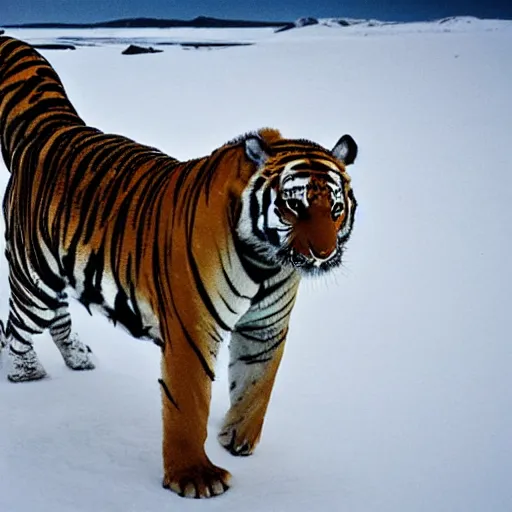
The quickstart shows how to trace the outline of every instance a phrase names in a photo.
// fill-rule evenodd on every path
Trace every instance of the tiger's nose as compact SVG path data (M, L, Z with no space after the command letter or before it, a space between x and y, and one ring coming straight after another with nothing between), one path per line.
M325 263L334 257L336 253L336 247L333 249L327 249L317 250L310 246L309 249L310 254L317 264Z

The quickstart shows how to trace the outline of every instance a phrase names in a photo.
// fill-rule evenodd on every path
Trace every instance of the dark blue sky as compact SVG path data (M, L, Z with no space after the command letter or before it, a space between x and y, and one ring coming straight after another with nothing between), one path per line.
M148 17L189 19L201 15L228 18L279 20L293 20L301 16L374 18L378 19L402 21L433 19L453 15L471 15L479 17L512 19L512 0L387 0L253 0L249 1L239 0L51 0L0 0L0 25L33 22L93 22L125 17Z

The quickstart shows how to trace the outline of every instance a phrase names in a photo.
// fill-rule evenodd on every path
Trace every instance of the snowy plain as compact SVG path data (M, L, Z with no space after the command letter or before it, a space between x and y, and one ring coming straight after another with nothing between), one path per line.
M330 148L346 132L359 143L360 156L350 171L359 208L344 267L336 275L303 283L293 316L290 334L259 447L251 458L233 458L214 439L228 404L225 349L219 358L207 442L210 459L233 472L232 489L213 500L184 500L161 488L161 432L158 347L134 339L99 315L92 317L78 304L72 306L76 330L94 352L98 369L83 374L69 371L46 334L35 345L51 377L36 383L8 384L5 354L0 369L0 512L106 512L201 511L292 512L509 512L512 508L512 264L512 22L460 20L447 24L429 23L374 27L306 27L276 34L269 30L180 29L156 30L7 30L8 34L33 42L52 42L63 36L82 37L94 42L75 51L42 51L58 71L77 110L89 124L153 145L182 160L203 155L239 134L267 125L280 129L285 136L309 138ZM196 51L168 45L160 54L123 56L126 38L148 43L166 39L253 41L253 46ZM7 316L8 286L3 236L0 245L0 317ZM5 188L9 174L0 162L0 187Z

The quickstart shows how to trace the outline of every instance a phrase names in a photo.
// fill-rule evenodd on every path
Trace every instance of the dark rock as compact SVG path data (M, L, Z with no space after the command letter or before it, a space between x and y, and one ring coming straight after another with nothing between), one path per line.
M50 43L46 43L42 44L33 44L32 46L37 49L50 50L75 50L76 48L75 46L70 44Z
M179 43L182 47L187 48L193 48L197 49L204 48L224 48L238 46L247 46L252 45L255 43L243 42L183 42Z
M143 47L136 45L131 44L133 45L130 45L124 50L122 52L123 55L133 55L138 54L155 53L159 53L163 51L164 50L155 49L152 47Z

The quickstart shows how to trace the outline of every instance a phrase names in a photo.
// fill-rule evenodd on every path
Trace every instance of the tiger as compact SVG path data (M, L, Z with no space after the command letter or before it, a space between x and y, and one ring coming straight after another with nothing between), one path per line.
M204 452L215 363L222 340L229 338L229 408L217 438L234 456L251 455L259 442L268 405L288 333L290 318L301 279L323 275L339 267L353 228L357 204L346 168L354 162L359 149L351 135L342 135L331 151L307 139L285 139L276 128L263 128L238 137L213 150L210 155L184 162L123 136L105 133L86 124L74 109L54 68L31 45L4 35L0 39L0 146L10 176L3 204L10 291L8 321L0 326L1 345L8 348L9 366L8 379L14 382L37 380L47 375L33 347L33 336L48 330L66 365L73 370L93 370L93 353L74 331L69 310L69 290L90 311L99 310L114 323L124 326L134 337L151 340L161 348L161 370L163 487L185 497L204 498L220 495L230 487L231 473L213 464Z

